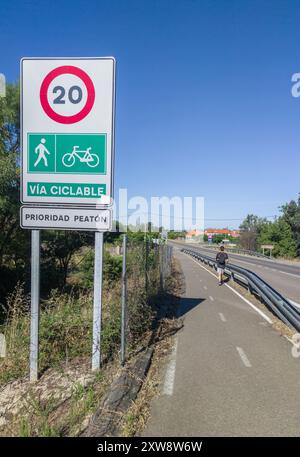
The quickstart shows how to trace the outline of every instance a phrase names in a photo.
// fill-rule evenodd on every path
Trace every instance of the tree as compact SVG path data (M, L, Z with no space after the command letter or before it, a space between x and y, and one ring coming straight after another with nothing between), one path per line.
M7 84L6 91L6 97L0 98L0 272L1 276L0 289L0 301L4 303L6 295L14 288L17 281L24 281L29 269L29 232L20 229L19 222L19 209L20 205L19 200L20 183L19 154L19 88L18 84Z
M174 239L181 238L185 238L186 232L187 231L178 231L170 230L168 233L168 239Z
M245 249L251 250L253 251L257 250L257 239L262 229L267 222L267 218L261 218L257 216L252 214L248 214L247 216L239 227L241 231L240 238L240 245Z
M212 243L216 244L220 244L225 239L225 235L223 234L214 234L212 238Z
M293 234L291 229L287 222L281 217L274 221L273 223L269 222L264 225L259 236L257 240L259 244L273 244L274 246L272 253L275 257L279 256L284 257L296 257L296 243L293 238Z
M66 284L67 276L73 255L84 245L86 244L88 234L83 232L69 231L45 231L44 240L42 240L42 251L43 269L46 274L44 274L44 282L46 290L55 287L51 282L50 277L54 277L57 282L56 286L64 287ZM57 274L53 274L53 272L47 273L47 270L57 269ZM49 273L49 281L46 279Z
M18 86L14 85L7 85L6 93L6 97L0 98L0 268L8 255L12 254L10 250L11 243L19 234L19 221L18 217L19 209L19 169L17 165L19 149L19 91Z
M286 223L289 227L292 235L293 240L295 244L296 255L300 257L300 195L297 201L293 200L286 204L281 207L282 214L282 218Z

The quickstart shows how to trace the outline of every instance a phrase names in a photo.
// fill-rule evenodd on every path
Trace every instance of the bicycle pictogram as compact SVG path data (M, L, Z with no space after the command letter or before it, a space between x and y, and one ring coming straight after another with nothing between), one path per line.
M73 148L72 152L64 154L62 158L63 165L66 167L73 167L76 162L76 160L78 160L82 163L86 163L89 167L94 168L95 166L96 168L99 163L99 158L97 154L89 152L92 148L90 147L85 150L81 150L80 151L79 146L73 146Z

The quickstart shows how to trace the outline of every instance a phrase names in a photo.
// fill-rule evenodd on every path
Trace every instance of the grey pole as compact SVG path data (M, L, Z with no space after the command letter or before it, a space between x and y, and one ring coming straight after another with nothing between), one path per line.
M123 365L125 364L126 344L126 330L127 312L126 308L127 284L126 265L127 245L127 236L125 233L123 236L123 251L122 274L122 304L121 327L121 364Z
M161 243L159 246L159 259L160 283L160 289L162 292L163 288L163 247Z
M92 370L94 371L100 369L101 357L101 331L102 297L102 286L103 264L103 232L95 232L95 248L94 271L94 293L93 316L93 333L92 356Z
M149 290L148 284L148 267L149 249L149 241L146 237L145 244L145 282L146 300L148 297L148 288Z
M32 230L31 237L31 318L30 341L30 381L33 382L38 380L38 370L39 348L39 311L40 289L40 230Z

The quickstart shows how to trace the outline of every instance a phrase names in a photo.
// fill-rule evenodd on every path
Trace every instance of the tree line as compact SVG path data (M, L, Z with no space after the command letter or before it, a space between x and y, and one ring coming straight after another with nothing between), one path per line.
M276 257L280 257L295 258L300 257L300 195L297 200L292 200L280 207L280 216L276 217L271 221L249 213L240 226L241 233L240 238L240 244L243 248L256 251L261 250L261 245L275 245L272 254Z

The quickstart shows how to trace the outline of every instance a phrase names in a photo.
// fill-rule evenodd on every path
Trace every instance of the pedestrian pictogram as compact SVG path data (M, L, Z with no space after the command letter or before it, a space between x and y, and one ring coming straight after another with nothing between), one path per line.
M35 169L41 160L45 161L44 162L45 167L48 167L48 163L47 158L45 154L51 155L50 154L50 153L46 147L45 145L46 141L46 139L45 138L41 138L41 142L39 144L35 149L35 153L38 154L38 157L35 163L34 164Z

